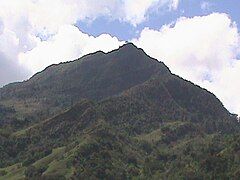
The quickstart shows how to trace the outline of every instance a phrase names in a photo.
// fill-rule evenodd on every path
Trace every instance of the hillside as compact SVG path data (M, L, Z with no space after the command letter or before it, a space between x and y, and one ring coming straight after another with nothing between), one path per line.
M22 117L27 117L26 121L30 121L47 118L60 112L64 109L68 108L82 99L100 100L112 96L117 95L126 90L149 79L157 73L169 73L168 69L164 64L152 59L145 54L143 50L139 49L132 44L126 44L118 49L106 54L102 52L97 52L83 57L74 61L50 66L43 71L35 75L27 81L20 83L14 83L6 86L0 90L0 104L4 105L8 107L13 107L17 112L20 122L24 121Z
M171 73L169 69L162 63L146 55L143 50L130 43L108 53L98 52L87 55L75 61L53 65L38 73L25 82L10 84L0 90L0 168L0 179L93 179L183 179L237 179L240 175L240 128L239 123L234 115L230 114L213 94L202 88Z

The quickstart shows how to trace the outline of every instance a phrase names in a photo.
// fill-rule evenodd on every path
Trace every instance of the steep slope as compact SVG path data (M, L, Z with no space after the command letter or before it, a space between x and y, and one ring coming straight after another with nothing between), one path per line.
M106 54L102 52L98 52L87 55L75 61L50 66L43 71L35 75L27 81L22 83L17 83L6 86L0 90L0 104L4 104L8 106L14 106L16 110L26 114L38 113L38 115L46 113L46 117L53 112L69 107L84 98L95 100L100 100L110 96L116 95L128 89L149 79L157 73L169 73L168 68L163 64L149 57L140 49L139 49L132 44L126 44L118 49ZM49 107L52 107L49 113Z
M106 54L102 52L97 52L83 57L76 61L50 66L27 81L8 85L0 90L0 168L0 179L99 179L115 179L150 178L161 179L165 178L174 179L222 179L238 177L240 164L239 124L236 118L226 110L220 101L211 93L206 90L171 73L164 64L151 58L132 44L126 44L118 49Z
M20 83L9 84L0 90L0 124L7 127L17 129L31 125L35 122L51 117L70 107L82 99L98 100L102 100L112 96L116 96L133 87L146 82L157 77L156 83L160 84L166 81L159 89L155 89L160 96L166 93L165 97L171 96L172 102L176 104L181 108L184 108L185 112L194 110L196 115L198 112L203 115L201 107L207 111L211 110L221 117L225 117L230 115L217 98L206 91L171 74L168 68L162 63L146 55L143 50L130 43L124 45L118 49L106 54L102 52L98 52L87 55L75 61L50 66L43 71L35 75L27 81ZM166 109L171 109L171 103L168 107L161 103L158 103L157 106L161 106ZM7 113L6 109L14 111L15 115Z
M194 85L175 76L166 74L155 78L129 89L121 94L98 102L84 100L78 103L68 110L54 117L41 122L26 129L16 132L8 137L2 137L2 146L5 146L1 153L6 157L6 164L10 163L9 159L14 159L15 155L19 158L14 160L30 158L30 162L39 158L39 155L34 156L33 149L36 153L44 149L44 152L49 152L55 147L64 146L82 136L90 128L100 121L107 123L111 127L124 134L126 133L132 137L137 136L154 131L168 124L175 123L180 123L181 125L177 131L165 138L165 142L174 141L181 137L189 134L196 135L215 133L231 134L239 131L239 124L214 96L210 93ZM185 97L182 88L183 84L189 97ZM186 98L191 102L191 106L183 103ZM172 87L169 83L174 83L171 81L176 81L177 86ZM184 95L178 97L176 94L172 94L176 91Z
M120 96L111 98L100 102L100 105L107 120L109 120L114 125L123 125L124 129L129 128L129 133L141 133L144 131L149 131L169 121L185 121L199 124L207 132L214 132L218 131L225 132L232 132L239 130L239 125L237 119L229 113L215 96L207 91L197 86L174 75L167 74L162 76L158 76L144 83L134 87L126 91Z
M11 166L2 169L2 173L6 173L1 178L15 177L40 178L60 179L70 178L88 178L111 179L114 177L120 179L139 177L144 178L154 176L157 178L167 177L176 179L180 174L182 178L201 178L225 177L223 172L228 172L230 177L237 177L237 170L240 165L237 159L240 158L238 151L240 147L236 142L239 136L233 133L239 131L237 122L230 119L219 119L214 122L219 125L223 122L228 122L227 126L223 129L219 126L210 131L201 120L197 121L191 119L191 112L185 112L172 100L166 98L164 92L162 97L154 90L155 88L160 89L156 83L152 86L153 81L132 89L122 95L115 97L96 103L91 101L83 100L65 112L22 131L13 134L0 141L2 160L1 165L20 163L15 165L14 171ZM190 165L195 162L194 167L179 170L178 163L185 163ZM231 155L232 163L226 164L225 160ZM167 111L163 107L169 104L171 108ZM161 107L155 106L160 102L164 105ZM221 168L227 165L228 171ZM219 169L210 169L216 165ZM211 122L215 119L206 119ZM163 97L168 102L163 102ZM221 130L224 134L218 133Z

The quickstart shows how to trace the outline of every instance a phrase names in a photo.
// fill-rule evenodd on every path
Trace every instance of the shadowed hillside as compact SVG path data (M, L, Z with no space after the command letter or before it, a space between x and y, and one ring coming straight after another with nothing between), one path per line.
M20 83L9 84L0 90L0 104L3 104L7 106L13 106L21 115L29 117L29 119L38 119L41 117L45 118L58 112L65 108L69 107L82 99L100 100L110 96L117 95L126 90L136 85L144 82L152 77L157 73L165 74L169 72L168 68L163 64L147 56L142 50L137 48L132 44L126 44L118 49L106 54L102 52L98 52L87 55L75 61L50 66L43 71L35 75L27 81ZM38 118L35 118L33 114L37 114Z
M235 116L229 113L215 96L206 90L171 73L164 64L146 55L143 50L138 48L132 44L127 44L109 53L98 52L87 55L75 61L53 65L24 82L11 84L6 86L0 90L0 168L0 179L123 179L216 179L237 178L240 174L240 163L239 124Z

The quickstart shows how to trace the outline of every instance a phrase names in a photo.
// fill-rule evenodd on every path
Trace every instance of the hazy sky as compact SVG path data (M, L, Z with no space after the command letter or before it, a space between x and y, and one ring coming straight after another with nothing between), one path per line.
M75 59L85 54L99 50L107 52L118 47L126 41L132 41L139 47L143 48L149 55L162 61L175 73L213 92L224 104L230 111L240 114L240 98L239 94L240 88L240 57L240 0L235 0L0 0L0 86L16 81L22 81L51 64Z

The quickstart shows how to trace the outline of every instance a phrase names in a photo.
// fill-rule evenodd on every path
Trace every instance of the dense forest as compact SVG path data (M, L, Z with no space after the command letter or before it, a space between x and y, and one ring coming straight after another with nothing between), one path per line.
M169 69L162 63L150 57L142 50L129 43L109 53L98 52L87 55L74 61L50 66L38 73L28 80L23 82L10 84L0 89L0 180L13 179L141 179L240 179L240 127L237 116L228 112L216 96L204 89L171 73Z

